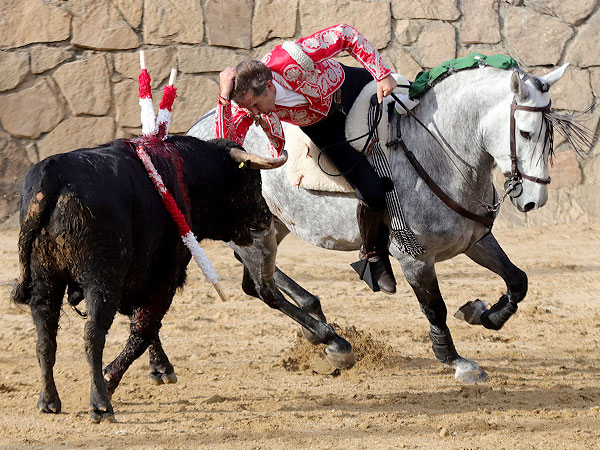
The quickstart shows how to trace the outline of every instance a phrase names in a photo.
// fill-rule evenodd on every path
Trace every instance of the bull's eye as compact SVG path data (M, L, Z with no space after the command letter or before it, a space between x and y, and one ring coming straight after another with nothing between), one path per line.
M520 134L524 139L529 140L531 139L531 133L521 130L520 129Z

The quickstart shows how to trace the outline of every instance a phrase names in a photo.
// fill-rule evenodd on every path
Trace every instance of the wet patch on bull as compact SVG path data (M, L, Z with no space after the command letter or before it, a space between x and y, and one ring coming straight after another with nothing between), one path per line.
M44 195L41 191L36 194L36 196L31 198L27 212L26 220L30 220L32 219L40 213L40 205L39 203L44 199Z
M77 245L85 233L85 225L92 219L92 215L88 207L84 206L76 195L72 193L59 195L54 213L56 219L51 227L40 229L40 235L34 244L34 250L37 254L40 265L49 268L53 267L61 269L68 269L70 264L75 260Z

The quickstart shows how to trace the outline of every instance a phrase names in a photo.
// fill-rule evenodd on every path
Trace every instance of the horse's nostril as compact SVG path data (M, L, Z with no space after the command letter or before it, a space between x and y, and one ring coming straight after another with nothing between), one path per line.
M528 202L524 207L524 212L528 212L534 209L535 207L535 203L533 202Z

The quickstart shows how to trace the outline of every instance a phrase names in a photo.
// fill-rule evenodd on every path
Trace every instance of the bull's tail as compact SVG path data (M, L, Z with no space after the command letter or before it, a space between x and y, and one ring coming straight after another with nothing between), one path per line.
M51 213L56 202L57 195L49 184L51 184L48 176L47 169L51 162L47 160L39 164L28 173L21 194L21 224L18 243L18 252L21 271L19 279L11 293L11 301L22 304L29 304L32 284L31 273L31 256L34 242L44 226L48 224Z

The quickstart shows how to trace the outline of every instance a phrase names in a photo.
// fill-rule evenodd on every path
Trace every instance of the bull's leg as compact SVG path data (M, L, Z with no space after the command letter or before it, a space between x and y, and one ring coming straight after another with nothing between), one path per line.
M409 262L405 260L402 267L407 280L413 289L418 299L421 308L430 323L430 331L429 336L432 342L432 348L435 356L442 364L455 370L455 379L467 384L489 380L486 372L475 362L461 357L457 352L452 339L450 331L446 324L447 312L445 303L440 292L433 262L425 262L413 259Z
M170 384L178 382L174 369L162 347L162 344L160 340L158 330L151 339L148 350L149 354L149 364L150 370L149 379L155 384Z
M84 288L88 317L84 329L85 350L90 368L91 385L90 394L90 417L92 421L97 423L103 420L114 421L114 412L107 391L102 371L102 359L106 336L116 314L117 306L116 295L94 287L89 289Z
M249 247L241 247L232 243L228 244L242 261L255 285L255 289L261 299L269 306L282 312L297 322L310 332L318 342L327 345L326 352L328 360L336 367L342 369L351 368L355 362L355 357L350 343L338 335L329 324L319 321L303 310L287 301L275 285L274 281L275 265L275 257L277 248L276 235L273 227L266 232L256 233L253 245Z
M505 281L507 288L507 293L501 296L498 302L488 310L486 303L478 299L465 304L455 313L455 317L463 319L473 325L480 324L489 329L499 330L517 310L517 305L526 295L528 284L527 275L512 263L500 246L493 235L489 233L466 252L467 256L475 262L497 274Z
M59 413L61 409L61 403L53 377L53 368L55 364L57 345L56 341L62 297L65 289L65 285L49 285L34 277L30 306L32 315L37 331L37 339L36 352L42 378L40 394L37 407L41 412L50 413Z
M117 358L108 365L104 370L104 377L106 381L108 394L112 395L118 386L125 372L134 361L145 352L151 342L155 345L153 349L159 357L164 356L161 362L167 362L172 372L172 367L168 361L158 338L158 333L161 326L161 322L171 303L174 292L174 290L167 295L154 294L151 301L147 304L136 309L131 316L130 330L130 334L124 348ZM168 370L167 366L164 370Z

